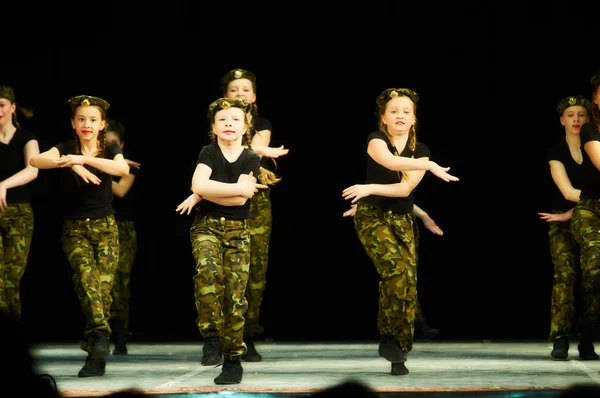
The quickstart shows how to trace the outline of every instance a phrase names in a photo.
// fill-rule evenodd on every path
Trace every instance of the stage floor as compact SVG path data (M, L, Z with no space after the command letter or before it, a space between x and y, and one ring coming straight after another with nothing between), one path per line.
M148 394L172 398L179 396L189 398L196 396L250 396L275 397L306 396L350 380L361 382L382 396L423 397L437 397L442 394L456 396L510 397L520 396L556 397L567 387L577 384L600 384L600 361L579 361L576 342L572 342L569 361L554 361L550 358L551 344L547 342L458 342L444 341L416 342L406 364L411 373L404 376L391 376L390 363L377 355L378 342L340 343L279 343L258 341L256 346L264 361L256 363L243 362L244 374L242 384L227 386L216 386L212 380L220 373L220 367L200 366L202 342L178 343L128 343L129 355L110 356L107 361L106 373L103 377L80 378L76 375L84 363L85 353L75 344L46 344L33 346L31 351L38 372L49 374L55 379L60 395L66 397L102 396L125 389L136 388Z

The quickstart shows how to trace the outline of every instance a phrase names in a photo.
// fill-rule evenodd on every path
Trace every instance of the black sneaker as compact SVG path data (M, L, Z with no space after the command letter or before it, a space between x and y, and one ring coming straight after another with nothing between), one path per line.
M255 347L254 342L252 338L244 337L244 341L247 347L247 352L242 357L243 360L247 362L259 362L262 360L262 356L258 353Z
M405 357L399 345L394 336L388 335L382 335L381 338L378 351L380 356L384 358L393 363L399 363L405 361Z
M600 358L599 357L595 352L593 343L589 342L580 342L578 346L579 356L581 360L597 360Z
M219 365L223 364L222 348L220 339L219 335L205 338L203 349L203 355L200 363L204 366L208 366Z
M105 373L105 367L106 363L104 359L94 359L89 356L86 359L85 364L78 374L79 377L84 377L103 376Z
M409 370L405 367L405 362L402 362L398 363L392 363L391 366L391 374L394 375L405 375L409 373Z
M568 357L569 343L568 337L564 336L555 340L551 354L551 357L555 360L567 360Z
M91 349L89 353L89 356L94 359L105 359L110 355L110 350L109 339L106 333L100 332L96 332L98 333L93 334L91 338Z
M111 321L111 328L112 332L111 336L111 340L114 345L112 353L114 355L126 355L128 352L126 344L128 333L127 329L123 320L119 318L116 318Z
M223 385L224 384L237 384L242 381L243 371L243 367L241 366L241 362L239 358L234 359L225 359L222 368L222 373L214 379L215 384Z

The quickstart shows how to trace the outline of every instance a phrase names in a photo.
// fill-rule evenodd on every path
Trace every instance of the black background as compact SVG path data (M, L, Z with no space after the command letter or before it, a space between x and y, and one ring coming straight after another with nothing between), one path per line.
M139 249L132 277L131 328L137 341L198 340L192 281L194 264L188 235L193 216L179 216L174 209L187 195L199 148L207 142L207 105L221 95L219 78L232 68L245 68L257 74L259 113L273 122L273 145L285 145L291 152L278 161L282 181L271 190L274 222L268 278L262 309L266 339L304 341L377 339L376 320L378 276L355 235L351 219L341 217L348 206L340 194L345 187L363 181L365 137L375 128L375 98L387 87L408 87L419 93L419 139L430 147L432 160L449 167L462 181L448 184L428 173L416 191L416 202L429 213L445 232L443 237L433 236L422 227L419 272L419 297L429 324L442 330L441 339L545 339L548 334L552 272L546 226L536 214L548 210L551 183L546 157L547 148L564 134L554 108L565 95L590 95L589 79L600 66L591 47L593 24L583 1L571 19L566 3L546 3L542 8L528 3L468 3L346 2L223 2L172 2L156 4L131 2L24 4L8 14L0 83L14 86L19 104L36 110L35 117L24 124L37 134L42 152L71 135L67 99L78 94L101 96L111 103L109 115L127 126L126 156L143 163L137 187L140 212L137 221ZM43 171L33 184L36 227L29 265L22 282L23 318L34 339L45 341L77 340L81 336L83 321L70 276L71 272L60 246L60 193L53 184L52 171Z

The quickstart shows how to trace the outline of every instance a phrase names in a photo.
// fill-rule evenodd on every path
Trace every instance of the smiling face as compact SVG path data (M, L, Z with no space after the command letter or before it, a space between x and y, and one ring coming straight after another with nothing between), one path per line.
M386 105L385 111L381 117L381 121L387 128L389 134L394 135L401 135L409 132L411 127L415 124L416 119L415 114L415 108L411 99L405 96L400 96L390 100Z
M97 139L100 131L104 129L106 124L103 112L97 106L78 106L75 111L71 124L81 142L89 142Z

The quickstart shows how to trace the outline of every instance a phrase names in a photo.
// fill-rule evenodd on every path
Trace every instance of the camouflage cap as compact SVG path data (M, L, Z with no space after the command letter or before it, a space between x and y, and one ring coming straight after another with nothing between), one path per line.
M569 107L574 106L581 106L585 108L589 111L591 111L592 106L590 101L582 95L578 95L574 96L569 96L564 98L558 103L557 108L558 115L562 115L565 110Z
M214 120L214 117L217 112L224 109L228 109L234 107L242 109L246 115L252 111L252 104L247 102L240 98L232 98L234 99L226 98L219 98L213 102L209 105L208 116L211 121Z
M87 95L79 95L72 98L68 101L74 111L78 106L97 106L101 108L105 113L111 105L105 100L101 98Z
M383 91L378 97L376 101L378 106L382 107L390 101L391 99L403 96L410 98L413 103L417 104L419 100L419 97L417 93L407 88L390 88Z
M247 79L251 81L256 90L256 76L251 72L247 70L238 68L231 70L224 75L221 80L221 86L222 92L225 92L230 82L239 79Z
M3 98L8 100L12 103L16 102L15 101L15 93L12 87L8 86L0 86L0 98Z
M594 74L590 80L590 85L591 83L594 87L598 87L600 84L600 70Z

